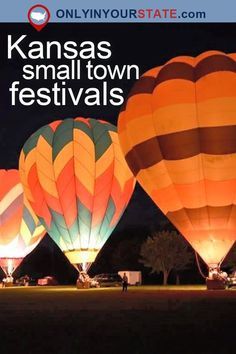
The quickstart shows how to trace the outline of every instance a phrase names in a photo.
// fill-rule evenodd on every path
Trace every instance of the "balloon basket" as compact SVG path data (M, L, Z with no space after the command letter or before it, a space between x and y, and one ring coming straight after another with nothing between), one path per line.
M218 279L211 279L207 278L206 281L207 290L225 290L227 286L226 282L224 280Z
M79 276L77 280L76 285L77 289L89 289L91 284L91 279L87 273L85 271L81 270L80 272L79 270Z
M76 283L76 288L79 289L89 289L90 287L90 282L88 281L86 281L82 283L79 278Z
M9 283L5 283L5 287L13 287L13 282L7 282Z

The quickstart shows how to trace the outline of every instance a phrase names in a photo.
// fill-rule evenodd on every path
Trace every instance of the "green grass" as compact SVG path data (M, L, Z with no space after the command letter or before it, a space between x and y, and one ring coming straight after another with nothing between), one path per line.
M128 293L122 293L120 288L78 290L74 287L58 287L0 288L0 353L33 354L41 353L46 354L98 354L102 353L113 354L119 353L136 354L173 354L177 353L198 354L212 353L217 354L236 353L229 348L234 340L236 316L236 294L235 290L221 291L206 291L204 286L169 286L165 287L157 286L130 287Z

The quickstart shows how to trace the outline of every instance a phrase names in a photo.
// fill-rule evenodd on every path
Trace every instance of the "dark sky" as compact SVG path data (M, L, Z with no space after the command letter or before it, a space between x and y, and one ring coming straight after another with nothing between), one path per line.
M45 107L34 105L29 107L20 105L11 106L10 99L9 87L13 81L20 79L22 67L27 61L16 57L12 60L7 60L7 35L12 34L16 40L23 34L29 35L26 43L33 40L48 41L56 40L62 43L71 40L79 43L87 40L97 42L104 40L111 42L113 54L111 60L101 62L105 64L139 64L141 74L152 67L161 65L173 57L179 55L196 55L207 50L221 50L227 52L235 52L236 24L50 24L39 33L28 24L0 24L0 32L1 36L0 45L1 60L0 87L1 96L0 105L1 114L0 145L0 168L16 168L18 164L18 157L22 146L29 135L43 125L55 120L60 119L79 116L101 118L116 124L120 107L111 106L89 107L81 105L77 107L69 104L64 107L50 105ZM157 209L141 189L140 187L134 195L127 212L120 224L124 226L135 223L154 225L160 214ZM80 87L97 86L93 83L82 81L70 81L68 85L76 90ZM121 87L126 96L134 82L128 81L113 82ZM37 88L47 85L51 86L51 81L25 82L26 86ZM41 63L46 65L47 61L37 62L35 60L28 63L33 64ZM51 60L47 63L62 64L55 60Z

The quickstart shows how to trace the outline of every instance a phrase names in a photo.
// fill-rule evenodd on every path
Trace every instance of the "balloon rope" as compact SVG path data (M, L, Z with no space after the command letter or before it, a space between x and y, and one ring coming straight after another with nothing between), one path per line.
M201 276L205 279L207 278L207 275L206 277L202 271L199 261L199 258L197 253L195 250L195 256L198 269Z

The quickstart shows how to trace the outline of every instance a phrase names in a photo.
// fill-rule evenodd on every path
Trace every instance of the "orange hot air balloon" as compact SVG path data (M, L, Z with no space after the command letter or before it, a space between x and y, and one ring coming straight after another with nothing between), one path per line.
M31 252L39 243L46 232L43 226L39 222L37 218L29 204L25 199L23 193L23 187L20 181L19 171L15 170L0 170L0 265L6 274L7 275L11 276L14 271L19 265L25 256Z
M119 116L118 128L119 138L127 163L135 176L144 189L168 218L185 237L211 269L218 267L235 241L236 237L236 62L236 54L227 54L217 51L208 51L196 57L182 56L174 58L162 66L152 69L144 74L133 87Z
M31 136L23 146L20 159L20 172L26 195L34 210L52 238L57 244L77 270L87 271L120 219L126 207L133 192L135 180L123 156L119 143L116 127L107 122L88 118L79 117L74 119L66 119L62 121L57 121L43 127Z

